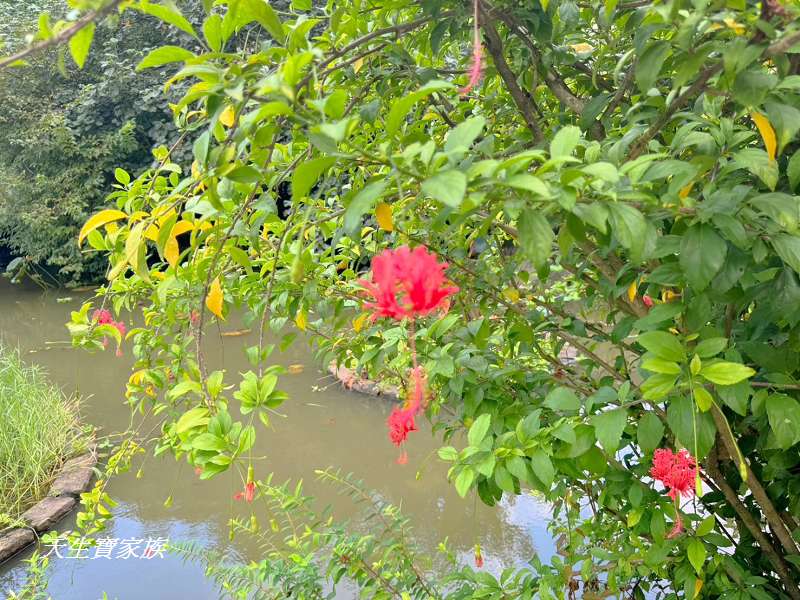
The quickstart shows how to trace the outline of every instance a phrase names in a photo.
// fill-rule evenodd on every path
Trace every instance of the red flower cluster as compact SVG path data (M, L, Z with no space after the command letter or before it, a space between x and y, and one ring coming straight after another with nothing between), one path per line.
M112 313L105 309L98 309L93 312L92 316L92 320L96 322L100 325L109 325L117 329L123 337L126 332L126 327L123 322L114 320ZM117 357L122 355L121 349L117 347ZM104 338L103 343L104 347L106 347L108 343L107 338Z
M676 501L681 496L691 496L694 492L694 486L698 471L696 461L687 450L683 449L675 453L668 449L658 449L654 451L653 463L650 474L654 479L661 482L668 490L669 497Z
M358 281L372 297L374 301L366 303L365 308L374 311L372 318L387 317L399 320L427 315L437 310L446 311L449 307L448 297L458 292L458 288L447 283L444 273L448 263L439 263L435 254L431 253L423 246L412 249L405 245L393 250L386 250L372 260L372 281L364 280Z

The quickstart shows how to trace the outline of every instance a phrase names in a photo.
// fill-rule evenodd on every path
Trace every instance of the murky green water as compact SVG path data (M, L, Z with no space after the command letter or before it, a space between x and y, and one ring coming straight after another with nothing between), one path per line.
M461 500L446 479L446 466L435 457L436 442L425 422L409 441L409 463L403 467L395 464L397 453L386 437L385 421L392 406L387 401L344 391L312 362L311 353L298 346L274 358L284 364L304 364L301 374L284 376L279 384L292 398L280 409L287 417L274 419L272 432L261 428L254 452L257 477L274 470L278 480L304 478L307 491L317 497L321 506L331 505L338 516L352 515L353 507L330 486L316 482L313 470L330 467L354 472L387 500L400 505L412 520L421 545L433 550L446 536L463 561L471 560L474 543L482 544L487 568L494 571L528 560L536 551L544 560L554 551L545 527L549 508L526 495L490 509L471 499ZM235 474L223 474L210 481L200 481L188 465L150 457L143 460L144 478L135 479L135 469L111 482L108 492L120 503L106 537L122 539L167 538L171 541L189 541L247 559L259 559L256 547L245 538L229 541L227 522L232 515L248 515L252 506L232 500L241 483ZM15 287L0 280L0 340L20 348L24 359L41 364L66 392L82 395L84 420L98 426L102 435L127 429L131 420L128 408L123 402L124 384L130 374L131 356L115 357L113 350L95 355L70 347L64 325L70 310L77 309L85 295ZM106 591L109 597L121 600L211 599L219 597L212 582L203 577L203 566L168 555L162 559L60 559L52 555L49 593L57 600L96 600ZM248 369L243 350L247 337L218 337L207 342L214 367L236 372ZM0 592L16 588L24 578L24 568L17 557L0 567ZM341 589L336 598L353 598L352 590ZM163 505L169 495L174 498L170 509ZM67 518L60 526L69 529L74 524ZM68 294L72 300L58 302Z

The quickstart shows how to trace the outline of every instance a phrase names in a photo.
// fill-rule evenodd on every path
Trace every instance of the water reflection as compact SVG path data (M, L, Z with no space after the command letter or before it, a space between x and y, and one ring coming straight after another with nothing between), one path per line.
M312 389L330 382L313 364L310 352L298 345L275 359L284 364L304 364L303 372L283 377L279 385L292 397L281 409L287 418L274 418L271 431L261 430L253 452L257 477L274 470L276 481L304 479L306 492L317 497L320 507L330 504L337 519L352 517L356 509L330 485L315 480L314 470L331 466L356 475L389 502L399 504L412 521L420 546L432 552L446 536L451 549L464 561L472 561L472 546L481 543L488 568L495 571L527 561L537 550L545 561L555 549L546 529L549 508L529 495L504 500L498 507L488 508L470 498L463 501L446 481L446 467L435 456L437 444L425 422L409 441L409 463L404 468L395 464L396 450L386 439L385 421L392 406L386 401L341 391L336 385L317 392ZM167 537L173 541L186 541L248 559L259 558L254 541L239 537L229 542L227 522L232 515L247 516L259 508L232 500L242 483L234 473L225 473L209 481L200 481L188 464L150 457L127 474L114 479L108 491L120 504L106 536L118 538L139 537ZM69 340L64 325L69 311L79 308L82 295L73 293L69 302L57 303L58 293L16 288L0 282L0 333L4 342L19 347L27 360L43 365L64 390L84 396L84 418L106 433L127 429L131 418L123 400L124 383L130 374L130 355L115 359L113 351L91 355L58 342ZM198 600L217 598L213 583L204 578L202 566L172 556L150 561L55 559L51 569L50 592L56 600L93 600L105 593L120 600L193 598ZM248 369L242 350L248 337L209 339L209 356L215 367L235 373ZM24 573L18 558L0 568L0 591L18 585ZM353 592L343 588L336 593L338 598L354 598ZM145 475L138 480L134 473L141 465ZM170 494L174 500L168 509L163 503ZM68 518L61 526L68 529L74 525Z

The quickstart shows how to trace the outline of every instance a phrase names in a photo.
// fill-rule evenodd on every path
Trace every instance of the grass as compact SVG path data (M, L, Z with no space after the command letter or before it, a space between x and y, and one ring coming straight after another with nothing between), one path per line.
M85 439L80 429L76 401L67 397L49 381L39 367L24 365L18 351L0 347L0 529L4 520L8 522L46 495L57 470L64 460L85 448Z

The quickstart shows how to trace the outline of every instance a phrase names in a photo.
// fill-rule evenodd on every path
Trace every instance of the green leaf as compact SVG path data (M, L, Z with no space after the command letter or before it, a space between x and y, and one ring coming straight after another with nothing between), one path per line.
M561 411L577 411L581 405L580 401L573 391L568 388L562 386L554 389L549 392L545 398L544 404L551 409Z
M248 184L257 183L262 180L262 175L260 171L254 167L249 165L243 165L234 169L225 175L226 178L238 183L243 183Z
M637 342L650 352L656 355L657 357L667 361L680 362L685 361L686 357L685 351L681 343L678 338L668 332L656 330L642 333L637 337Z
M671 392L675 387L677 376L665 374L656 374L645 380L641 387L642 397L648 400L659 400Z
M522 173L514 175L503 181L504 184L513 188L532 192L537 196L544 198L550 198L551 194L549 188L542 180L535 176L527 173Z
M292 179L292 199L295 201L307 196L322 174L335 164L337 159L333 157L322 157L303 162L295 169Z
M602 412L593 416L591 422L595 429L595 434L598 440L607 452L612 453L618 448L621 441L623 431L627 422L627 409L619 408L613 410Z
M468 441L471 446L479 446L486 436L489 430L491 423L491 415L487 413L484 413L477 418L470 427L468 434Z
M703 520L698 526L695 533L699 537L705 536L713 531L715 524L715 519L713 515L710 515Z
M285 43L286 35L282 24L277 14L266 0L242 0L240 10L245 11L265 29L275 41L282 45Z
M668 361L658 358L650 358L643 361L641 367L654 373L673 374L678 374L681 372L681 368L676 362Z
M157 67L174 62L182 62L190 59L195 58L195 54L183 48L176 46L163 46L153 50L137 65L136 70L141 71L148 68Z
M541 449L537 448L529 453L530 458L533 471L537 478L549 489L552 485L554 480L555 472L552 462L548 454Z
M782 233L774 235L770 239L773 247L780 258L797 273L800 273L800 238L789 234Z
M458 452L453 446L449 446L439 448L437 452L440 459L445 461L452 462L456 461L458 457Z
M671 397L667 407L667 423L681 445L690 450L698 460L702 460L713 445L716 437L716 428L709 412L702 413L695 411L693 399L684 393ZM695 448L695 433L697 443Z
M486 122L484 117L478 116L469 118L462 122L449 132L446 139L444 148L445 152L463 151L467 151L484 129Z
M455 169L449 169L437 173L424 181L421 186L422 190L425 194L442 203L453 208L458 208L461 204L465 196L467 185L467 176L462 172Z
M614 202L608 204L609 213L613 234L625 248L630 251L632 262L639 262L643 252L647 229L647 223L641 212L634 207L627 204Z
M508 471L503 466L498 466L495 470L494 475L495 481L499 488L504 491L513 494L515 491L514 483L512 478Z
M669 42L662 40L658 40L646 47L636 64L635 71L635 80L640 91L645 92L652 88L656 80L667 57L671 54L671 50Z
M777 184L779 177L779 169L777 161L771 159L765 150L758 148L744 148L733 155L735 165L739 168L746 169L761 180L770 190L774 190Z
M778 444L783 449L787 449L800 441L800 404L794 399L784 394L770 394L766 400L766 410L770 426Z
M702 574L704 564L707 553L703 542L696 538L690 538L687 545L687 555L692 566L699 575Z
M83 68L93 40L95 31L95 23L92 22L81 29L69 39L69 47L70 53L75 63L79 69Z
M519 238L522 249L537 270L542 269L550 259L553 242L555 238L552 228L547 220L538 210L526 209L521 214L518 222Z
M640 446L644 452L649 453L659 447L664 433L664 426L659 418L654 413L646 412L639 420L637 431L637 439Z
M709 410L713 404L713 398L709 392L703 387L699 385L693 388L695 402L698 408L701 412L705 412Z
M718 362L706 365L700 370L700 375L713 383L721 385L732 385L751 377L756 373L753 369L742 364L724 361Z
M207 425L210 419L208 409L205 407L195 407L182 415L179 419L176 424L175 430L177 434L183 433L193 428Z
M469 467L464 467L455 479L455 487L458 494L463 498L465 497L475 479L475 471Z
M218 14L215 13L206 18L203 24L203 28L204 36L209 46L213 51L218 52L222 50L224 43L222 29L222 17Z
M718 354L726 347L728 342L727 338L719 337L711 338L699 342L695 348L695 353L702 358L710 358Z
M787 166L787 174L789 181L790 187L793 191L797 191L798 187L800 187L800 150L797 150L790 159Z
M199 39L190 22L173 6L154 4L149 0L142 0L136 8L145 13L155 17L166 23L170 24L187 33L196 39Z
M711 226L704 224L697 224L688 229L684 235L681 243L680 264L687 281L698 292L704 290L713 278L721 269L727 253L727 245Z
M550 144L550 154L551 158L567 157L571 156L581 138L581 131L579 127L570 125L561 128L553 138Z
M404 120L416 102L424 98L438 90L448 89L454 86L447 82L435 80L426 84L421 88L415 92L402 96L395 101L392 106L386 119L385 126L386 133L391 136L397 133Z
M203 433L191 440L192 448L205 451L224 451L226 447L225 441L210 433Z
M361 221L363 215L371 212L377 200L384 193L387 183L383 179L371 183L362 188L348 204L344 214L343 225L345 231L352 235L356 230Z

